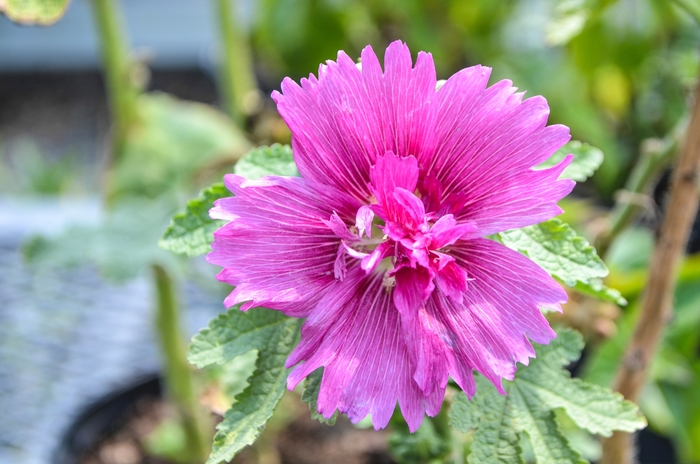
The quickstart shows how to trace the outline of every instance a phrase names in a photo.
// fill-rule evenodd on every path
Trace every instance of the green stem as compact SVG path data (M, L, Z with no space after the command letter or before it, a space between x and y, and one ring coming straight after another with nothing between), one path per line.
M181 417L181 422L185 433L187 454L191 462L203 462L207 457L208 453L207 440L207 425L198 406L198 400L195 392L193 374L186 357L186 346L183 340L180 328L179 311L172 282L166 271L158 265L153 265L157 294L156 328L158 332L161 353L164 358L164 363L166 390L176 405Z
M687 121L683 120L662 140L651 148L643 149L639 161L634 167L625 187L624 191L632 195L646 192L651 181L656 178L661 171L670 165L677 151L678 144L684 132ZM641 207L638 203L623 199L618 200L610 214L610 226L607 233L598 239L597 247L601 256L605 256L609 247L615 239L629 224L635 218Z
M222 57L220 83L225 100L225 108L232 119L240 124L245 123L245 118L252 115L259 110L260 102L260 97L256 82L249 45L244 34L240 31L234 14L235 10L232 6L232 0L216 0L216 5L220 37L222 46Z
M93 11L99 37L105 77L107 93L113 122L113 132L112 136L113 148L112 156L114 161L118 160L122 153L128 129L136 118L136 103L139 92L136 86L132 82L132 75L133 66L129 58L127 41L120 10L115 0L92 0Z

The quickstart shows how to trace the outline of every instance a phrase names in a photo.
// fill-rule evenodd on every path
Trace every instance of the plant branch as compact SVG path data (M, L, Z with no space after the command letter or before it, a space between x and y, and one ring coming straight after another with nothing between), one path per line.
M153 265L153 269L157 292L156 328L159 336L160 349L164 363L166 389L178 410L185 435L187 459L194 463L200 463L206 460L208 453L208 444L207 425L198 405L198 401L195 392L193 374L186 357L186 346L182 338L182 333L180 329L179 310L176 300L172 282L165 269L158 265Z
M649 139L642 146L640 160L634 167L623 192L634 195L643 194L648 190L650 182L658 176L672 161L678 151L679 142L682 138L687 125L687 120L683 118L668 135L661 140ZM621 232L625 229L636 216L641 208L637 202L625 201L619 198L610 214L610 226L606 233L600 236L597 241L596 246L600 255L605 256L610 246Z
M133 65L128 55L128 47L122 19L121 13L114 0L92 0L94 17L99 37L109 104L113 122L112 145L112 154L113 160L118 160L122 152L128 129L136 118L136 103L139 91L132 81Z
M695 95L695 101L689 126L683 148L672 176L670 198L650 264L650 273L646 291L643 297L641 313L634 333L618 371L615 387L625 398L636 402L645 383L649 367L658 347L667 321L671 314L673 294L679 268L698 207L699 200L698 181L700 174L700 82ZM626 464L632 461L631 438L629 434L617 432L604 442L602 464Z
M244 34L239 30L240 26L234 17L235 8L231 7L231 0L216 0L216 6L222 50L222 62L220 68L220 84L225 100L226 110L232 119L242 125L245 118L257 112L261 104L259 91L256 82L249 45Z

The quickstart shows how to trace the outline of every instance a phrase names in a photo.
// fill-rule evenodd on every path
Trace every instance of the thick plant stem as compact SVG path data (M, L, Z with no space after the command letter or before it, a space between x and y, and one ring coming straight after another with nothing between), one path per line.
M166 271L158 265L153 265L157 294L157 301L156 326L158 332L161 354L163 358L165 374L166 389L171 398L175 403L180 415L186 439L187 458L194 463L200 463L206 460L208 453L207 441L208 443L207 425L199 407L194 385L193 373L186 357L186 348L180 328L179 309L176 300L172 282Z
M113 125L112 142L112 161L116 161L121 156L126 137L127 131L136 118L136 104L139 91L132 81L133 66L128 55L128 47L120 10L115 0L92 0L93 11L99 37L108 98Z
M245 36L240 30L240 26L233 15L236 8L232 8L232 0L215 0L217 13L222 52L222 62L220 68L220 84L225 100L225 108L232 119L240 124L244 123L245 118L255 113L261 104L252 63L250 48Z
M649 185L672 161L678 150L679 141L684 133L687 121L683 120L672 130L670 134L660 141L650 140L642 149L640 160L634 167L624 191L629 196L643 194L649 189ZM618 201L610 214L610 226L607 232L599 238L596 247L601 256L605 256L610 246L621 232L626 229L642 207L635 201Z
M628 399L636 402L646 381L648 370L660 342L666 324L671 314L673 293L677 278L679 267L698 207L699 200L698 181L700 177L700 83L695 95L695 101L683 148L672 176L670 197L666 212L651 260L649 280L642 301L642 307L635 331L619 369L614 387ZM629 434L617 432L604 442L602 464L627 464L633 462L632 439Z

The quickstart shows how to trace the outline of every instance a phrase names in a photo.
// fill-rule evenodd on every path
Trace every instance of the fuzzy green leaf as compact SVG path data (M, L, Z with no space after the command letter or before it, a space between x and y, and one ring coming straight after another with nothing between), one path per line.
M617 291L604 287L600 279L608 274L607 268L594 249L583 237L577 235L570 226L555 218L548 221L519 229L515 229L500 233L499 237L503 244L515 250L522 252L551 275L566 285L587 294L624 305L626 302Z
M188 360L197 367L202 368L215 364L222 364L242 354L254 349L262 350L266 347L266 343L276 333L284 329L290 322L290 318L278 311L274 311L263 308L253 308L246 312L240 311L240 305L237 305L217 317L210 322L207 328L202 329L193 339L188 352Z
M580 141L570 141L557 151L546 161L537 167L540 169L548 168L557 164L569 154L573 154L574 158L570 165L565 168L561 176L563 178L569 178L579 182L585 181L589 177L596 171L603 161L604 156L601 150Z
M255 369L244 391L236 396L234 404L224 415L224 419L218 426L208 464L216 464L229 461L243 448L254 443L271 417L285 390L288 371L284 366L286 359L297 342L301 320L289 318L278 312L256 307L245 313L234 307L214 320L194 338L188 356L191 362L200 367L228 362L235 357L254 349L259 350Z
M221 182L202 190L198 198L189 201L184 211L176 214L159 242L160 247L178 254L184 254L190 257L197 256L211 251L211 244L213 240L213 232L223 225L225 221L211 219L208 214L215 200L232 195ZM273 144L272 146L264 146L252 150L242 157L234 167L234 173L250 179L257 179L266 175L299 176L292 155L291 148L286 145Z
M51 25L60 19L64 14L69 4L69 0L0 0L0 12L4 12L8 18L17 23L28 25Z
M318 396L323 373L323 368L319 368L310 374L304 381L304 391L302 395L302 401L308 404L311 411L312 418L321 422L331 425L335 425L338 415L337 409L334 414L328 420L318 412Z
M468 463L523 463L522 452L519 446L519 441L523 434L527 435L538 463L577 464L585 462L570 445L559 429L552 410L560 408L580 427L591 433L608 436L615 430L630 432L644 427L646 423L637 406L623 399L621 395L608 389L572 378L562 367L578 358L583 345L582 337L574 331L565 330L550 344L536 347L537 356L529 365L520 367L513 382L503 382L507 396L501 396L483 376L477 379L477 393L471 402L462 394L455 401L450 412L450 424L461 431L476 429Z
M225 221L210 219L209 212L215 200L232 195L221 182L204 189L200 194L199 197L188 202L184 211L175 215L159 242L160 247L178 254L184 254L190 257L201 255L210 251L213 238L213 232L223 225Z
M274 145L260 147L252 150L239 160L234 167L234 173L253 180L269 175L288 176L300 176L293 158L291 147L288 145L272 144Z

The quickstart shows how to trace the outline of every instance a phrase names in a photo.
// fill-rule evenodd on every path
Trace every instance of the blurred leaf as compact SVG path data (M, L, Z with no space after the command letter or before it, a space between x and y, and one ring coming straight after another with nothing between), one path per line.
M252 180L255 180L268 175L287 176L299 176L299 174L292 153L291 147L287 145L274 144L270 146L264 146L253 149L238 161L234 167L234 173Z
M468 463L490 462L523 463L522 450L519 444L519 436L527 434L538 463L577 463L584 462L578 453L571 448L559 429L552 411L561 407L579 427L593 433L609 437L615 429L630 432L644 427L646 422L636 405L624 400L621 395L608 389L571 378L569 372L561 367L579 358L583 345L582 337L574 331L564 330L548 345L536 346L537 357L531 360L529 366L520 366L512 382L505 382L504 386L507 396L500 395L484 377L477 377L478 391L471 402L464 394L458 396L450 413L450 424L463 432L469 431L467 427L476 429Z
M159 243L162 248L180 254L185 254L190 257L201 255L211 250L210 245L213 240L213 232L223 225L225 221L211 219L208 214L215 201L231 195L222 182L203 189L198 198L189 201L184 211L175 215ZM241 158L234 167L234 173L250 179L257 179L266 175L299 176L296 168L290 147L286 145L274 144L270 146L264 146L253 149Z
M565 168L560 177L573 179L578 182L583 182L595 172L602 163L604 158L601 150L579 141L570 141L557 151L546 161L537 167L537 169L544 169L556 165L569 154L573 154L574 158L570 165Z
M60 19L64 14L69 4L69 0L0 0L0 11L4 12L9 19L17 23L28 25L51 25Z
M162 230L167 219L165 213L169 208L163 203L145 202L141 200L129 200L118 203L113 211L106 214L100 223L93 226L72 226L56 237L34 237L26 243L23 250L25 258L32 264L42 269L52 269L90 264L94 264L106 277L121 281L136 277L151 263L174 264L173 256L158 248L158 230Z
M524 254L554 277L570 287L582 292L598 298L622 304L627 304L619 293L604 286L599 279L608 275L608 270L593 248L584 238L577 235L570 226L555 218L548 221L528 227L506 231L499 234L501 240L506 246Z
M115 192L122 194L132 194L154 197L166 193L190 192L198 171L217 164L232 164L244 153L250 149L250 144L242 133L226 115L205 104L181 101L166 94L155 93L140 96L138 102L138 123L129 132L123 154L113 170Z
M179 421L173 420L164 420L158 424L154 430L145 438L144 445L149 454L155 456L167 459L173 462L186 464L189 461L185 458L188 454L186 447L186 435L182 425Z
M189 201L184 211L175 215L159 242L160 247L178 254L184 254L190 257L197 256L211 251L210 245L213 240L213 232L223 225L226 221L210 219L209 211L213 206L214 201L231 195L222 182L203 189L198 198Z
M546 35L548 44L552 46L559 46L564 45L583 30L592 12L587 7L585 0L565 0L558 3L555 13L555 17L547 26Z
M392 432L388 438L389 451L394 461L399 464L441 464L450 461L447 459L451 451L451 444L444 439L437 431L433 421L424 420L420 427L414 433L410 433L407 424L398 410L392 417L391 426Z
M310 374L304 381L304 391L302 395L302 401L309 404L312 418L326 424L331 425L335 425L338 415L337 409L331 418L327 419L318 412L317 404L319 392L323 374L323 368L319 368Z
M284 366L287 357L295 345L299 334L300 320L290 318L277 311L256 307L244 313L236 306L210 322L209 327L204 329L194 337L187 358L199 368L213 364L223 364L251 350L259 350L255 370L248 380L248 387L235 397L235 403L225 414L224 419L217 427L211 454L207 462L213 464L231 460L243 447L253 444L271 417L285 390L288 371Z

